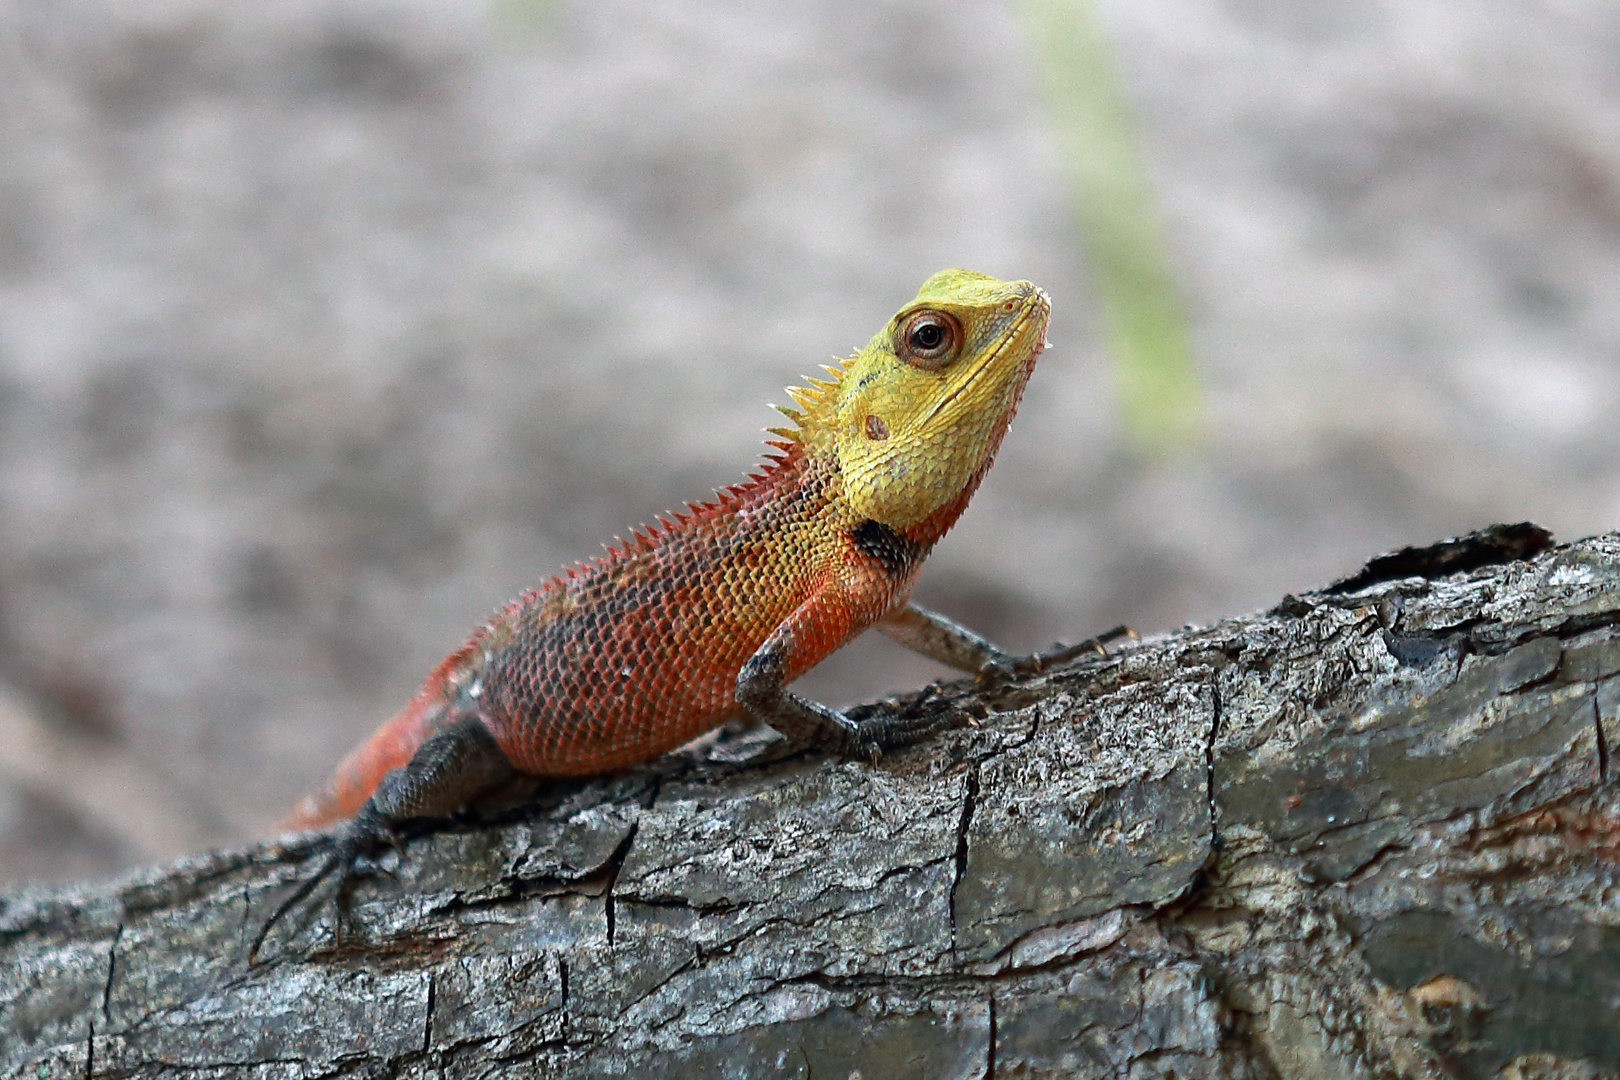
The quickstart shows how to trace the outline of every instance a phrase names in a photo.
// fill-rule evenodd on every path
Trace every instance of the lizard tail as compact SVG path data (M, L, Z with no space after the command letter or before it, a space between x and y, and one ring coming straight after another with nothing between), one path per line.
M445 726L449 700L454 694L452 676L473 650L476 639L444 659L405 707L345 757L326 786L305 796L277 826L281 832L319 828L354 815L364 806L388 771L408 764L420 746Z
M455 652L444 657L405 707L365 741L352 749L322 789L304 796L276 826L285 833L298 829L317 829L353 817L387 775L416 756L416 749L445 728L450 703L455 697L458 675L478 647L482 630Z
M320 828L353 815L363 806L388 772L409 762L422 742L431 735L423 721L423 703L413 700L405 709L384 724L369 738L351 751L338 766L329 782L318 790L305 795L277 825L279 831L290 831Z

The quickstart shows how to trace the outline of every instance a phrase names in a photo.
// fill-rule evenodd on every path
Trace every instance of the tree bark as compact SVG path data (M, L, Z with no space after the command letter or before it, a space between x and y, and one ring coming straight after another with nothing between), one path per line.
M0 896L0 1076L273 1077L362 1076L963 1077L1593 1077L1620 1072L1620 802L1609 774L1620 721L1620 533L1543 551L1545 533L1521 525L1386 557L1336 587L1286 600L1271 612L1163 636L996 690L940 685L886 707L951 711L977 720L873 765L785 752L763 732L727 736L641 772L548 789L521 806L423 831L354 890L340 934L329 889L277 926L253 968L245 952L260 924L322 855L307 837L208 854L111 883Z

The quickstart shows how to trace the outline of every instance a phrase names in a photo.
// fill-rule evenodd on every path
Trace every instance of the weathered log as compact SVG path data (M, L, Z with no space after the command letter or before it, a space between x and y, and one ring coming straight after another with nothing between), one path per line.
M339 937L331 903L315 904L272 934L258 967L244 953L260 922L319 858L307 839L208 854L110 883L0 897L0 1076L274 1077L356 1075L1039 1077L1590 1077L1620 1071L1620 802L1609 777L1620 716L1620 533L1544 551L1539 530L1501 528L1451 546L1407 551L1323 592L1288 598L1272 612L1169 634L1001 689L940 685L891 707L959 711L978 720L874 765L788 753L761 733L734 735L644 772L552 789L517 809L424 832L356 889Z

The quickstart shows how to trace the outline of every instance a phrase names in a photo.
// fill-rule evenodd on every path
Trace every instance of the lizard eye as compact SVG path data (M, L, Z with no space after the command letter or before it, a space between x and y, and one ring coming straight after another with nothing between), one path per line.
M954 358L961 344L962 336L960 325L954 317L946 313L933 310L924 310L914 314L903 324L899 336L899 355L911 365L928 370L937 370L944 367Z

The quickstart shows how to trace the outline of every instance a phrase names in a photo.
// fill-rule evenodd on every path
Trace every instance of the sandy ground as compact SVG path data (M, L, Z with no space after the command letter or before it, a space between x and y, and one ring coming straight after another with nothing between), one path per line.
M1037 279L1056 303L1052 339L998 465L969 513L933 557L919 596L1019 648L1125 621L1147 631L1253 609L1348 570L1370 553L1500 520L1536 519L1567 538L1620 525L1620 30L1610 1L1101 0L1157 185L1207 398L1207 434L1194 451L1163 461L1135 455L1121 427L1051 125L1018 20L1000 4L806 0L766 4L419 0L232 4L217 0L0 0L0 883L91 875L264 831L295 795L407 696L423 673L494 605L619 531L743 474L783 386L864 340L941 265ZM805 680L823 699L844 703L940 673L886 642L862 641Z

